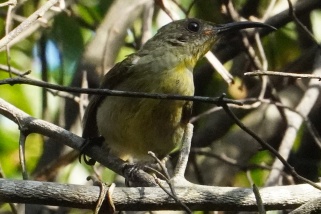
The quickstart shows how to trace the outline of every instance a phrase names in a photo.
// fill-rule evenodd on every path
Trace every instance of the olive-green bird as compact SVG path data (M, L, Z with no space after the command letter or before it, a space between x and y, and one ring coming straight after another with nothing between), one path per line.
M175 21L160 28L156 35L148 41L141 49L113 67L104 77L100 87L114 90L138 92L184 95L194 96L193 70L198 60L223 36L232 31L246 28L265 27L272 27L261 23L253 22L240 22L218 25L194 18ZM191 115L192 101L183 101L120 97L112 96L94 95L87 108L83 119L84 125L83 138L94 138L103 135L104 141L104 148L124 160L131 160L135 162L150 161L148 151L152 151L161 159L180 148L185 128Z

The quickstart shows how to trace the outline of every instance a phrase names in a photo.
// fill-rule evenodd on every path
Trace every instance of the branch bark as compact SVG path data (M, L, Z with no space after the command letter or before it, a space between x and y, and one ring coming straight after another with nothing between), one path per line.
M0 179L0 200L3 202L11 202L49 205L88 209L94 209L100 193L99 187L95 186L87 186L68 184L61 184L49 182L29 181L12 180ZM175 190L179 199L193 210L226 210L253 211L257 210L256 200L253 192L251 188L226 187L220 187L196 185L188 185L190 186L176 187ZM178 210L182 209L178 204L159 187L140 187L136 188L118 187L113 190L112 199L117 210ZM259 190L266 210L287 209L292 209L309 201L314 200L321 196L321 192L306 184L299 185L276 187L266 187Z

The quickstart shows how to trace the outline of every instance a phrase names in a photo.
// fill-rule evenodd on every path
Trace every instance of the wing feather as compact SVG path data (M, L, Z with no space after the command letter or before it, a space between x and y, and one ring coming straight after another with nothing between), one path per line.
M99 88L112 89L114 88L123 81L127 79L132 73L130 68L134 65L136 60L138 59L136 55L132 54L127 57L126 59L121 62L116 64L107 74L105 74L104 78ZM100 105L102 101L106 96L104 95L93 95L88 105L84 114L83 121L83 138L93 138L99 136L96 118L97 110Z

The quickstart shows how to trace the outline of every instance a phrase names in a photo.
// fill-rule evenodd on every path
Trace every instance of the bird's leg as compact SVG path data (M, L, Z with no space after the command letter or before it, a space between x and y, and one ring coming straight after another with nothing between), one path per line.
M125 178L125 182L126 186L137 187L145 187L156 186L156 184L154 178L151 174L147 173L147 172L151 170L145 170L149 167L146 168L144 165L135 163L128 163L123 167L123 171L122 173Z

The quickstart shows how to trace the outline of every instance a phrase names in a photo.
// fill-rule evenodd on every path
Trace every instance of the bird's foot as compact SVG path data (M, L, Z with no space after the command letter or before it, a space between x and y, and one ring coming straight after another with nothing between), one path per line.
M146 165L141 163L127 163L125 167L124 166L122 175L123 174L125 178L125 182L126 186L131 187L156 186L154 179L154 178L150 173L149 168L146 168Z
M83 158L85 163L88 165L93 166L96 162L93 158L87 159L86 152L86 150L90 145L95 144L99 144L97 145L102 146L103 142L104 142L104 138L101 136L97 137L91 138L86 139L84 143L83 144L80 149L79 161L81 164L81 159Z

